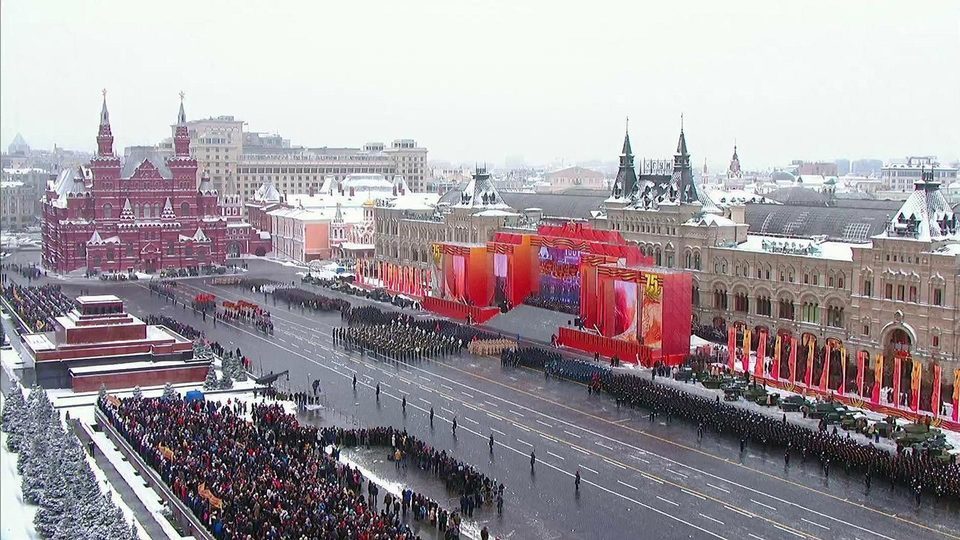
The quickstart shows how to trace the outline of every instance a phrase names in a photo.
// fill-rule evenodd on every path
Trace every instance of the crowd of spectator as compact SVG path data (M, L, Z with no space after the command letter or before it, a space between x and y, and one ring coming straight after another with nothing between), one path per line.
M523 302L524 304L549 310L574 315L580 315L580 307L579 302L569 301L557 298L548 297L535 294L530 294Z
M203 338L203 332L197 329L192 326L166 315L149 314L144 320L149 325L153 325L164 326L186 338L193 341Z
M358 470L339 461L339 446L384 446L403 463L410 463L441 478L451 490L487 504L501 487L469 466L403 432L387 428L349 430L301 425L279 405L238 402L221 404L202 401L185 402L178 397L149 399L104 397L97 402L110 422L218 540L257 538L392 539L416 539L409 522L420 521L436 527L442 538L459 538L460 516L425 496L406 489L398 498L388 493L381 508L377 491Z
M63 293L60 286L48 284L37 287L31 286L22 286L10 281L3 289L3 295L27 327L27 332L38 332L49 331L54 328L54 318L65 314L76 306L74 300Z

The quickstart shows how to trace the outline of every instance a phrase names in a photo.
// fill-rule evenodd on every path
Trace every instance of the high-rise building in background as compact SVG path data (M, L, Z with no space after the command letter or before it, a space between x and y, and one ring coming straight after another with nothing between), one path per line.
M390 181L394 175L402 175L412 191L423 191L430 176L427 164L427 149L417 145L414 139L395 139L388 148L380 142L367 143L362 147L314 147L292 146L290 140L279 135L243 131L243 122L230 115L188 122L193 157L197 159L201 174L208 174L219 193L251 199L262 184L273 183L280 192L286 194L305 194L318 189L328 177L336 184L350 174L382 174ZM169 155L172 151L172 138L158 144L158 153Z
M232 116L218 116L209 118L187 122L192 157L197 160L200 175L209 175L214 188L221 194L234 194L237 190L237 167L244 141L243 126L244 122ZM161 153L172 152L173 138L159 143ZM170 126L175 136L177 125Z
M909 193L913 191L914 183L922 179L922 172L927 171L932 172L934 180L947 187L957 180L958 170L954 168L941 166L936 156L911 156L903 160L891 162L883 166L881 170L881 191Z

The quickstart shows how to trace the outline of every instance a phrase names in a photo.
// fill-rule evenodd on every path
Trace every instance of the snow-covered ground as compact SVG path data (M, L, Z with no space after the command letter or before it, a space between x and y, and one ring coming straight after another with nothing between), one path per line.
M0 540L18 540L27 539L31 540L39 538L32 521L39 507L27 504L22 500L21 483L21 477L17 471L17 454L10 452L6 445L7 433L0 433L0 516Z
M131 488L141 502L153 516L166 534L167 538L180 540L181 536L161 513L164 506L162 499L154 490L150 488L129 462L125 459L113 443L104 433L90 430L91 435L99 449ZM103 472L96 469L95 474ZM144 532L143 537L147 537Z

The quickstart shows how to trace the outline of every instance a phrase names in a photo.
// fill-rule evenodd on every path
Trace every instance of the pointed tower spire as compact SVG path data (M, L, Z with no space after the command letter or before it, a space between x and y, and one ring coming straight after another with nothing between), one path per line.
M100 124L101 126L110 124L108 108L107 109L106 95L107 91L105 88L101 91L103 96L102 107L100 117Z
M100 117L100 123L97 138L98 156L113 156L113 139L106 100L107 89L102 90L103 99Z
M178 116L178 125L186 125L186 117L184 107L184 102L185 94L182 90L179 94L180 100L180 104Z
M627 198L631 197L637 185L637 178L636 171L634 167L634 158L629 137L629 119L627 116L626 123L626 128L622 150L620 157L620 163L618 173L613 185L611 196L614 198Z
M188 157L190 154L189 148L190 144L189 134L186 122L186 118L183 101L185 96L184 92L179 92L180 100L180 104L174 140L175 157Z
M677 149L677 155L688 155L687 147L685 139L684 128L683 115L681 112L681 129Z
M737 178L737 179L742 177L741 167L740 165L737 148L736 141L735 141L732 158L727 172L727 176L732 179Z

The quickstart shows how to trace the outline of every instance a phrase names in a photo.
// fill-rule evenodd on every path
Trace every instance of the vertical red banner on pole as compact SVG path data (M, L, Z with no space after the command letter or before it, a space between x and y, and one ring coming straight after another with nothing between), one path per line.
M752 334L751 329L747 328L744 331L742 353L742 369L745 374L749 374L750 372L749 366L751 346Z
M822 367L819 387L822 392L826 392L828 388L829 383L830 363L831 363L832 347L828 342L825 346L824 360Z
M797 357L798 341L796 337L791 337L790 346L790 353L788 362L789 376L789 381L792 386L796 383L796 365Z
M841 360L841 379L837 389L840 394L845 394L846 390L846 382L847 360L847 353L846 348L841 346L840 352Z
M733 326L728 326L728 366L730 371L733 372L735 371L736 344L736 328Z
M866 357L868 353L865 351L857 351L857 369L856 378L857 396L863 397L864 373Z
M954 380L952 402L953 406L952 413L952 420L955 422L960 421L960 368L954 370Z
M942 369L939 364L933 364L932 368L933 372L932 390L931 397L931 411L935 418L939 417L942 405L941 399Z
M775 343L774 354L772 362L772 371L771 376L776 380L780 380L780 367L782 348L782 339L780 335L777 335Z
M900 356L895 356L894 359L893 380L892 384L893 392L893 407L899 407L901 403L900 391L901 389L901 373L902 361Z
M875 358L874 375L874 384L871 399L872 403L876 404L880 404L880 395L883 382L883 365L884 359L882 354L878 353Z
M922 371L922 364L918 359L913 359L912 363L911 384L911 399L910 408L914 411L918 413L920 405Z
M808 389L812 387L813 368L816 342L814 338L809 338L807 344L808 346L808 350L804 380L805 387Z
M764 369L766 352L766 348L767 334L762 331L759 334L757 354L757 360L755 366L754 373L756 377L763 377L764 373Z

